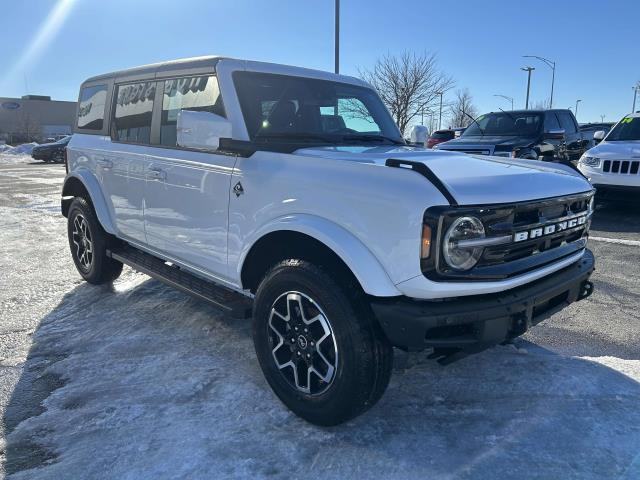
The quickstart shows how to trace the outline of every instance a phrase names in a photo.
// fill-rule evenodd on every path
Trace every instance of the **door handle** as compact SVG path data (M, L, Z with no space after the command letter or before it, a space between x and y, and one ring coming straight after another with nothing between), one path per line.
M110 160L105 159L103 158L99 158L97 161L98 166L99 166L104 169L111 169L113 166L113 162Z
M147 171L147 178L151 178L150 179L163 181L166 180L166 172L163 170L157 167L149 167Z

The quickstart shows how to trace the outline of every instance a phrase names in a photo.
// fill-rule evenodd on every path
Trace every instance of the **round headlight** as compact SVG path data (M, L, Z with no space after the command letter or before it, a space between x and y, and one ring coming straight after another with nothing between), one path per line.
M464 271L473 268L481 257L483 249L482 247L478 247L459 245L459 241L485 238L485 232L482 222L477 218L468 216L456 219L447 231L443 240L443 255L446 262L452 269Z

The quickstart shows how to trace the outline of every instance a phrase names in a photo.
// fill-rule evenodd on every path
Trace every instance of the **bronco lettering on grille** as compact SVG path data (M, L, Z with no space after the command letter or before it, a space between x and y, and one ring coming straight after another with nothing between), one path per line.
M587 220L587 215L582 215L569 219L528 230L517 232L513 235L513 242L521 242L529 239L533 239L553 234L554 233L572 229L584 225Z

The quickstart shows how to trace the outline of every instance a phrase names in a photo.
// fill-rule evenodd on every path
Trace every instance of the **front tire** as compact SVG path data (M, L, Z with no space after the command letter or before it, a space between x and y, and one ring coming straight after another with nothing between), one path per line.
M102 227L98 221L92 206L84 198L76 197L71 203L68 214L68 236L72 257L79 273L88 282L94 284L102 284L111 282L120 276L123 267L122 263L114 260L106 255L107 248L113 239Z
M283 403L297 415L314 424L327 426L340 424L366 411L378 401L388 385L393 364L393 349L375 321L358 288L350 288L343 282L336 282L325 270L306 261L290 259L279 263L266 276L259 286L254 303L253 338L259 363L270 386Z

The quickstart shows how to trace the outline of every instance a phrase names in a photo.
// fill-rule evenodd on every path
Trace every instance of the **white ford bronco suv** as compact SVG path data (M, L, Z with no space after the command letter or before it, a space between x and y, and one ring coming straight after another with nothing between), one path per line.
M81 86L75 132L66 152L67 175L62 192L62 212L68 219L68 236L73 260L82 277L94 285L115 280L125 264L212 303L238 317L253 318L253 338L259 363L273 391L294 413L315 424L334 425L361 414L379 399L390 381L394 347L410 351L432 349L431 357L447 363L520 335L552 313L592 293L593 254L586 247L591 220L593 188L581 175L568 167L532 161L429 151L407 145L376 92L360 79L300 68L219 57L201 57L140 67L90 78Z

